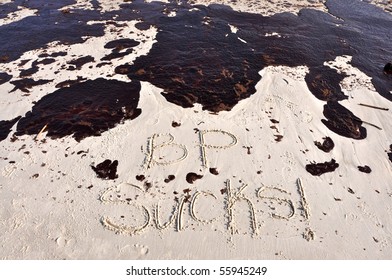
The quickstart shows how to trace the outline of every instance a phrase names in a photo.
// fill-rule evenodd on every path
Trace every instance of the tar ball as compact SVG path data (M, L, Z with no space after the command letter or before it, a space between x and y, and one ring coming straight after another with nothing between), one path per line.
M390 62L386 64L384 68L384 73L389 74L387 75L392 75L392 63Z

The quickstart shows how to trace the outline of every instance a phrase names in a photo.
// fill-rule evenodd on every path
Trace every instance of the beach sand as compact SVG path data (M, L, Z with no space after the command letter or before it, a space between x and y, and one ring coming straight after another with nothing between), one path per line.
M108 116L122 115L122 119L95 136L88 134L80 138L70 135L61 136L40 122L33 126L26 113L39 111L43 98L61 90L72 98L72 90L83 84L89 91L88 82L104 77L109 90L115 86L133 85L127 76L113 70L125 64L131 65L140 58L149 55L161 30L156 26L138 27L140 19L126 20L113 13L114 24L108 24L108 19L87 21L87 25L106 23L100 36L85 35L85 41L68 44L50 42L43 47L25 51L17 58L0 64L0 71L13 77L0 85L0 119L7 133L0 144L0 259L392 259L392 189L389 182L392 170L391 127L391 102L379 94L372 83L372 77L352 65L353 55L338 55L323 65L346 75L339 84L347 98L338 102L359 117L366 132L366 139L345 137L329 129L321 120L327 118L323 112L327 102L314 97L305 80L310 68L305 64L296 66L272 65L257 70L259 76L254 93L240 100L228 110L208 110L200 97L188 109L178 105L162 88L142 79L139 92L131 96L137 101L112 111L102 102L101 111L108 110ZM243 5L241 1L216 1L233 6L235 10L267 15L289 11L295 13L306 6L326 13L323 1L298 1L289 7L270 1L262 1L264 5ZM98 67L102 57L112 54L106 43L125 37L137 42L131 52ZM45 84L16 88L12 82L20 79L21 71L30 69L47 54L64 53L49 64L41 63L30 77L37 81L48 80ZM19 7L18 13L0 19L0 28L35 15L35 9ZM94 5L86 0L58 9L72 13L80 8L95 10ZM99 1L101 13L119 10L122 1ZM314 163L329 163L321 167L323 175L312 175L309 171ZM335 146L326 152L318 148L328 136ZM54 99L49 102L60 112L67 102L66 98L61 102ZM85 116L84 107L69 105L68 110L75 108L75 116ZM79 66L69 62L81 57L93 58ZM79 81L76 85L60 88L58 84L65 81ZM91 116L91 123L105 121L99 113ZM264 38L284 36L280 33L266 32ZM162 15L175 18L179 9ZM231 26L231 36L235 36L239 26ZM211 1L197 0L195 4L208 5ZM388 8L388 1L378 1L383 8ZM388 110L374 109L360 104L377 106Z

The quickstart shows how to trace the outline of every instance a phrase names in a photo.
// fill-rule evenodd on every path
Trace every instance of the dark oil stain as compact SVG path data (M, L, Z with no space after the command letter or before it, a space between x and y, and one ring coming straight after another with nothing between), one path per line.
M332 131L342 136L355 139L362 139L366 138L367 134L366 128L362 127L362 120L354 115L354 114L344 107L337 102L333 101L328 101L326 105L324 105L324 109L323 113L327 120L323 119L322 122Z
M146 182L144 183L145 191L147 191L152 188L152 183L150 182Z
M106 65L111 65L111 63L109 62L104 62L96 64L96 68L98 68L102 67Z
M137 22L139 23L135 24L135 27L140 30L143 31L147 30L151 28L151 25L149 23L145 22Z
M0 75L0 85L5 83L11 80L12 79L12 75L10 75L6 73L1 72Z
M19 64L18 65L19 67L23 67L26 63L30 61L30 59L24 59L26 60L21 60Z
M339 164L333 159L329 162L319 163L315 163L306 165L306 170L314 176L319 176L325 173L335 171L335 169L339 167Z
M319 149L327 153L328 153L333 149L335 145L333 141L330 137L324 137L323 140L324 140L323 143L316 141L314 143Z
M67 52L61 51L59 52L55 52L51 54L45 53L40 54L38 57L42 58L49 57L57 57L66 56L67 54Z
M70 87L71 86L82 82L87 80L88 79L78 76L78 78L74 80L68 80L61 82L56 85L56 88Z
M140 115L141 109L137 108L139 99L140 83L136 82L127 83L114 80L106 80L100 77L99 79L83 82L67 88L62 88L50 94L45 96L33 106L32 111L27 113L18 123L16 136L25 134L34 135L38 133L47 124L47 136L54 138L59 138L71 135L78 141L90 136L99 136L103 132L109 130L125 120L133 119Z
M136 60L135 65L128 70L130 77L137 77L143 80L147 80L165 89L165 97L170 101L188 108L194 103L204 104L204 109L213 111L228 110L233 106L225 97L244 99L254 92L254 85L260 77L254 72L268 65L281 65L296 66L304 62L312 68L307 78L308 85L314 95L323 100L341 100L347 98L341 93L339 82L345 77L331 68L323 66L323 62L339 55L354 53L347 42L341 40L344 35L352 35L343 28L339 28L335 23L343 23L323 13L311 10L303 10L298 17L292 15L280 14L269 17L239 13L218 5L212 5L208 7L202 7L200 12L177 11L177 16L171 19L163 18L151 22L159 27L161 31L157 35L158 43L154 45L150 55ZM285 34L284 38L262 37L258 35L273 30ZM239 27L238 37L232 34L228 28L227 22ZM317 44L315 39L321 36L325 37L324 46ZM203 18L207 16L212 19L209 25L204 24ZM244 39L249 44L243 44L237 37ZM290 22L290 27L286 27L282 22ZM213 89L221 89L216 93L212 93ZM233 64L238 64L235 70ZM187 48L190 52L183 52Z
M368 173L368 174L372 172L371 168L369 166L365 165L366 166L358 166L358 170L364 173Z
M45 59L33 61L31 68L23 70L21 70L19 77L23 78L24 77L30 76L39 71L39 67L37 66L41 65L39 64L46 65L50 64L56 61L55 59L51 58L45 58Z
M173 128L181 126L181 123L180 123L173 121L172 123L172 127L175 127Z
M189 195L185 195L184 198L184 203L186 203L190 202L191 198L191 195L187 194Z
M104 179L113 179L111 180L118 178L117 171L118 161L116 160L112 161L108 159L100 163L96 166L91 165L92 168L95 172L99 178Z
M217 169L218 168L209 168L209 172L214 175L219 175L219 173Z
M14 88L9 92L13 92L17 90L21 90L22 92L29 93L31 88L32 89L35 86L44 85L52 81L53 80L48 80L42 79L37 81L33 79L29 78L25 78L25 79L16 80L9 82L14 85Z
M307 84L309 89L312 93L316 97L321 100L326 101L340 101L348 98L348 96L344 95L340 87L340 83L347 75L338 74L336 70L326 66L321 66L319 67L314 67L310 73L306 75L305 80Z
M390 149L389 153L387 153L388 156L390 161L392 162L392 144L390 145Z
M384 68L384 72L385 74L392 75L392 63L387 63Z
M196 103L202 104L204 110L215 112L232 109L239 101L248 97L255 93L255 85L260 79L258 71L269 65L286 65L292 67L306 64L310 68L305 80L310 90L315 97L325 101L340 101L348 98L342 92L339 84L346 76L324 65L325 61L333 60L340 55L353 55L353 65L371 77L375 87L380 94L392 101L389 92L392 88L391 78L383 73L384 62L392 56L392 49L385 38L392 35L389 27L392 17L381 10L363 2L353 0L347 1L327 1L330 12L338 17L310 9L302 9L298 16L287 13L277 14L269 17L253 14L236 12L223 5L198 6L199 11L178 8L176 17L170 18L154 15L152 10L138 0L123 6L138 10L147 23L158 27L157 41L148 55L137 58L133 65L122 65L116 69L116 73L126 74L131 78L150 82L164 90L163 96L169 101L186 108L191 107ZM367 137L363 129L358 133L349 130L347 125L341 129L336 126L343 123L347 124L352 121L345 108L341 106L334 109L343 108L339 118L349 117L339 122L328 122L329 128L333 127L335 132L357 139ZM268 32L277 32L283 35L279 38L273 36L267 37L259 36ZM231 33L229 23L239 28L236 34ZM207 25L204 18L210 19ZM239 38L247 41L245 45ZM182 7L191 8L184 4ZM368 56L369 49L373 50Z
M66 62L71 65L68 69L69 70L80 70L82 66L88 63L93 62L95 61L94 57L90 56L85 56Z
M0 26L0 56L8 56L8 61L13 61L17 59L24 53L31 50L43 48L49 43L57 41L60 44L72 44L84 42L88 36L96 37L104 35L104 26L102 23L92 24L88 24L89 20L100 19L99 11L87 10L80 10L76 13L72 13L65 15L57 10L60 8L76 2L73 0L55 1L36 0L32 1L13 1L10 5L13 9L18 10L18 5L22 5L27 8L39 10L34 16L30 16L6 25ZM104 19L106 17L100 16ZM0 61L1 63L7 61Z
M191 1L183 1L179 6L177 1L148 3L142 0L126 1L118 11L102 12L97 1L93 10L74 10L65 14L57 10L75 2L70 0L54 1L35 0L23 2L24 7L38 9L37 14L0 27L0 42L1 63L13 61L29 50L44 48L48 43L57 41L61 44L83 43L88 37L104 36L105 23L88 23L94 20L116 25L116 21L141 20L136 26L141 31L153 26L157 28L156 41L148 54L137 58L132 64L125 64L116 68L115 73L128 75L132 82L147 81L163 89L163 95L168 101L186 108L192 107L196 103L201 104L204 110L215 112L231 110L239 101L247 98L256 92L255 85L260 79L259 71L268 66L284 65L291 67L305 65L310 69L305 79L309 89L315 97L328 102L324 114L328 120L324 122L328 128L343 136L359 139L366 138L366 131L361 125L361 120L337 102L346 99L339 85L345 75L324 65L326 61L334 60L338 56L347 55L352 56L352 65L370 77L377 93L392 101L392 76L387 63L392 56L392 49L388 38L392 38L391 15L368 3L357 0L326 0L329 13L303 8L298 15L282 13L267 17L260 15L235 11L224 5L197 5L198 10L192 10ZM113 51L106 59L112 59L132 50L130 46L137 44L132 39L122 38L106 46ZM1 6L7 12L18 10L18 1ZM176 10L176 17L168 17L166 12ZM236 34L231 32L229 24L239 28ZM273 32L279 33L282 37L262 35ZM78 68L76 61L73 67Z
M168 183L174 180L175 179L175 175L169 175L168 178L164 179L164 182L167 183Z
M199 175L193 172L191 172L186 175L186 180L189 184L193 184L193 182L197 180L202 178L203 176L204 175Z
M275 137L275 141L277 142L281 142L283 138L283 135L274 135Z
M30 76L34 74L39 71L39 67L35 66L32 67L28 69L24 70L21 71L19 77L22 78Z
M133 48L138 45L140 44L140 43L132 39L119 39L117 40L111 41L107 43L104 47L104 48L108 49L112 49L112 50L111 54L107 55L100 60L110 60L123 57L133 52Z
M247 154L250 155L251 153L251 148L254 148L251 146L243 146L243 148L247 149Z
M0 121L0 141L1 141L5 140L8 136L11 130L11 129L15 124L21 117L20 116L11 120L5 121Z
M43 59L37 62L37 64L48 65L54 63L56 60L52 58L45 58L47 59Z
M77 155L84 154L88 153L89 151L89 149L86 150L88 151L81 150L77 152Z
M145 180L145 176L143 175L136 175L135 179L136 177L136 180L140 181L144 181Z

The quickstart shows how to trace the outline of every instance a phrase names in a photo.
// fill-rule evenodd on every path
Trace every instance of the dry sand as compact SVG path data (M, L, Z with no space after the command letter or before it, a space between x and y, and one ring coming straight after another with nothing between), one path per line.
M359 106L360 102L391 109L391 103L376 93L368 76L350 65L351 57L344 56L325 63L349 74L340 85L349 98L341 103L362 119L378 126L383 130L365 124L369 137L360 141L339 136L322 125L324 103L309 93L304 77L308 70L306 66L297 67L271 66L263 69L254 95L240 102L231 111L212 114L198 106L186 109L168 102L161 94L162 90L147 82L143 82L138 106L143 112L138 118L123 123L97 137L89 137L79 142L71 137L52 139L43 132L39 137L24 135L11 142L12 132L0 145L0 259L388 259L392 258L392 192L390 181L392 165L387 156L392 134L391 112ZM67 55L58 59L55 64L41 65L39 71L32 76L36 79L46 78L53 82L33 88L29 95L19 90L9 94L14 86L8 82L0 86L0 120L10 120L31 110L33 104L47 94L56 90L55 85L66 79L75 79L80 75L88 79L111 75L110 79L129 81L125 75L112 74L114 67L148 53L154 43L157 31L154 27L142 32L135 28L136 20L124 26L111 26L106 29L105 36L89 39L83 44L63 45L49 44L46 51L67 51ZM141 42L133 53L113 62L114 66L92 67L93 63L87 63L78 71L62 71L55 73L72 55L100 57L108 50L102 46L123 35ZM326 9L320 1L300 1L288 7L286 1L264 1L262 7L255 0L249 10L265 14L284 11L295 11L306 6ZM118 161L117 178L113 180L101 180L91 168L107 159ZM324 162L333 159L340 164L335 172L313 177L304 167L311 162ZM21 61L36 57L45 50L37 49L26 53L16 61L0 64L0 70L18 76ZM324 137L332 137L336 147L328 154L315 147L314 141L322 142ZM21 7L12 20L18 20L34 12ZM116 9L121 1L99 1L107 9ZM359 172L357 166L371 166L371 174ZM250 11L238 1L231 5L240 11ZM8 24L11 17L0 21L1 25ZM212 1L197 0L200 5ZM215 1L226 4L232 1Z

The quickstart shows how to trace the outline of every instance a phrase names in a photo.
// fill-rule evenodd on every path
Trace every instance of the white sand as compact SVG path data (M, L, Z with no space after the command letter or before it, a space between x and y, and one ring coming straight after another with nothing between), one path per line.
M340 57L327 65L339 66L351 76L341 83L350 99L341 103L364 120L380 126L382 131L368 125L368 138L358 141L339 136L327 129L321 122L324 102L317 100L308 90L304 80L307 68L269 67L260 72L262 77L253 96L240 102L232 111L214 115L201 110L200 106L184 109L166 101L157 87L143 81L139 107L143 112L137 119L121 124L97 137L89 137L78 143L72 137L56 140L45 138L46 143L34 141L34 136L23 136L13 143L8 138L0 143L0 258L5 259L298 259L390 259L392 255L392 217L390 176L392 167L386 152L391 143L392 129L390 125L391 111L375 110L357 105L364 103L390 108L390 103L375 93L369 85L369 77L349 65L350 57ZM55 79L51 84L34 87L34 93L26 97L20 90L8 95L13 86L7 83L0 87L0 119L7 120L23 114L46 93L53 92L57 83L81 74L90 79L99 76L126 81L125 76L111 74L113 68L89 69L86 63L79 72L52 74L62 66L61 59L57 64L44 66L33 78ZM74 54L95 56L104 51L104 43L119 37L108 30L104 37L87 40L85 44L67 46L57 45L49 46L50 50L68 50L64 63ZM135 21L115 31L138 41L145 40L134 53L116 62L120 65L148 52L154 41L156 30L132 33ZM119 160L117 180L98 179L90 166L106 159ZM305 165L313 161L323 162L335 159L341 166L334 172L314 177L305 170ZM19 73L16 66L21 60L39 55L43 50L36 50L26 54L17 61L0 65L0 71ZM336 145L331 153L323 153L312 143L330 135ZM190 185L185 179L190 171L204 176ZM359 165L369 165L373 171L369 175L356 170ZM142 174L151 185L149 189L134 177ZM211 175L209 168L216 168L220 175ZM170 174L176 178L168 183L163 182ZM280 142L274 141L278 133L284 137ZM173 121L182 124L176 128L171 125ZM271 119L279 120L273 129ZM89 52L92 45L98 54ZM155 142L148 148L149 139Z

